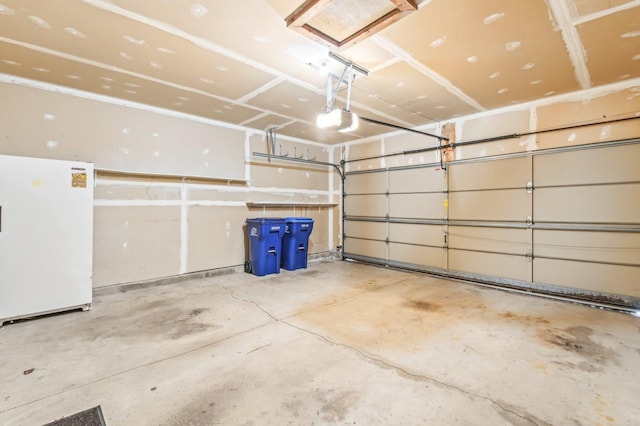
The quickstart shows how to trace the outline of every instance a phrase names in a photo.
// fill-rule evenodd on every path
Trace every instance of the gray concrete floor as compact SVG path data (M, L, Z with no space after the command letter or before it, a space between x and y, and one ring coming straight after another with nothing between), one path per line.
M95 297L92 311L71 313L7 325L0 330L0 425L39 425L100 404L108 425L311 425L315 424L406 425L422 424L515 425L637 425L640 421L640 319L627 315L350 262L327 261L310 263L308 269L260 277L240 273Z

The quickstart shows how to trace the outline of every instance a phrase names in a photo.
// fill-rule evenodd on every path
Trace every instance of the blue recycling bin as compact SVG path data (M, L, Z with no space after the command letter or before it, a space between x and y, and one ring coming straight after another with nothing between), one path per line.
M303 217L290 217L285 218L286 228L282 243L282 267L287 270L294 270L307 268L308 248L309 237L313 228L314 219Z
M284 218L257 218L246 220L250 248L249 253L249 260L245 265L245 271L261 276L280 272L281 258L281 248L282 238L285 232L286 224Z

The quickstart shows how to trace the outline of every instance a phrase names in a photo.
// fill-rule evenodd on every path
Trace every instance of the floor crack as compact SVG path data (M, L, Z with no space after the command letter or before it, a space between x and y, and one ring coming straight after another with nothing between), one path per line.
M339 346L354 352L358 354L362 357L376 364L381 364L388 368L401 372L406 375L421 380L429 381L439 385L462 393L474 398L479 398L488 401L502 411L512 414L528 422L533 426L541 426L538 423L526 416L505 407L502 404L487 396L481 395L475 393L460 387L423 374L419 374L408 370L400 366L392 364L385 360L371 355L349 345L334 341L321 334L296 325L282 319L281 322L301 331L311 334L330 344Z
M511 409L507 408L497 401L487 396L480 395L460 387L423 374L412 372L402 367L390 363L383 359L375 357L356 348L343 343L334 341L321 334L289 322L286 320L300 314L299 313L283 318L278 318L255 301L238 296L231 290L221 285L223 290L227 292L233 298L253 305L259 309L276 322L280 322L305 333L311 334L332 345L339 346L356 353L362 357L376 364L380 364L390 369L398 371L410 377L435 383L443 387L449 388L467 395L473 398L483 399L489 402L500 410L518 417L534 426L542 426L530 418ZM394 284L399 284L411 278L406 278L393 283ZM319 307L320 308L342 302L343 300L337 302ZM350 298L356 297L367 292L367 290ZM469 348L477 352L474 348ZM318 309L317 307L310 310Z
M252 304L272 319L277 322L283 321L265 309L257 303L249 299L241 297L237 295L231 290L227 288L224 286L220 286L223 290L227 292L231 297L237 300Z

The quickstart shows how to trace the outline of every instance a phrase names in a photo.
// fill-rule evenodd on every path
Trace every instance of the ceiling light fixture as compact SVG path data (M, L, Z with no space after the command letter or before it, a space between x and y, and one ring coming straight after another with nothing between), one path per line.
M439 142L444 141L450 141L447 137L440 136L414 129L365 117L360 117L356 114L350 111L351 94L352 84L356 77L356 71L367 77L369 71L362 67L335 53L330 51L329 58L334 60L345 66L340 76L332 73L328 74L326 104L323 109L323 112L317 116L316 123L318 128L325 129L336 130L343 133L352 131L357 129L360 121L362 121L373 124L386 126L406 131L437 138ZM344 109L337 108L335 105L337 94L342 84L347 84L347 94L346 105ZM337 80L336 86L333 86L333 80Z
M318 114L316 122L317 126L322 129L333 129L343 133L352 131L357 129L359 125L359 118L356 113L341 109L334 109L329 112Z
M345 66L340 76L332 73L328 73L326 100L323 112L317 116L316 123L319 128L324 129L336 130L340 132L349 132L357 129L359 125L359 120L358 115L350 111L352 84L356 77L356 71L364 75L368 75L368 71L354 63L330 51L328 56ZM336 100L338 91L343 84L347 84L347 96L345 108L341 109L335 107ZM334 87L334 80L337 81Z

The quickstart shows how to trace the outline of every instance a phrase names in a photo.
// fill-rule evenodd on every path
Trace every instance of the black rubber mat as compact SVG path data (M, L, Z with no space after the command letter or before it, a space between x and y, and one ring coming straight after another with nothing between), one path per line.
M54 421L43 426L48 426L52 425L59 426L106 426L106 424L102 413L101 406L97 406L90 409L82 411L77 413Z

